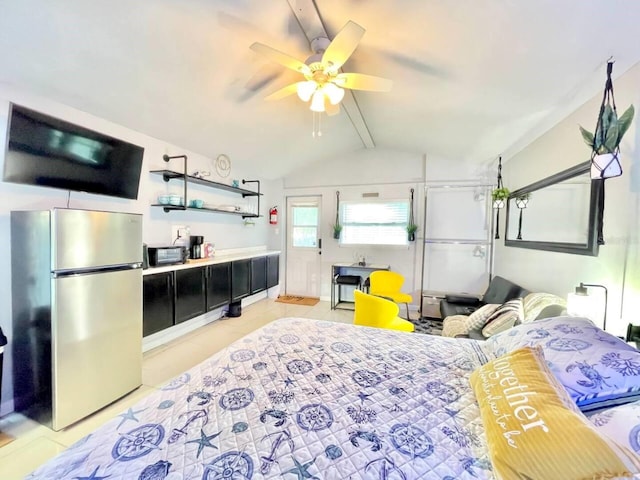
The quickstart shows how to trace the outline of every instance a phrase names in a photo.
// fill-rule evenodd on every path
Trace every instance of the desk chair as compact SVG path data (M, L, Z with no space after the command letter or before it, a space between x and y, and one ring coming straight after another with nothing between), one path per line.
M359 290L355 290L354 295L355 303L354 324L358 325L396 330L413 332L415 327L410 321L398 317L399 308L397 304L389 300L376 296L365 293Z
M387 298L397 303L405 303L406 307L407 317L405 318L409 319L409 312L408 303L412 302L413 300L411 295L401 292L400 290L404 282L404 277L400 274L396 272L383 270L378 270L371 273L370 277L370 294Z

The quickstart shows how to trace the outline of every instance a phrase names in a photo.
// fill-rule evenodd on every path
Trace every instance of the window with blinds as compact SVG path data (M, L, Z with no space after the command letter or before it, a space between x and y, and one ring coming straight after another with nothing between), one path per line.
M344 245L408 245L406 228L409 220L409 201L399 200L398 201L356 202L341 202L340 207L341 223L343 227L341 235L340 243Z

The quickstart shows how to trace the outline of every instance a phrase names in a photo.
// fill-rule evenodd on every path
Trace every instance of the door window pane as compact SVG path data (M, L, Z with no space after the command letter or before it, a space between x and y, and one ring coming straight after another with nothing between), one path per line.
M292 225L292 247L316 248L318 235L318 216L319 210L317 206L312 206L304 205L302 206L292 206L292 213L293 220Z
M317 227L298 227L294 226L292 233L292 241L293 247L311 247L315 248L317 245Z

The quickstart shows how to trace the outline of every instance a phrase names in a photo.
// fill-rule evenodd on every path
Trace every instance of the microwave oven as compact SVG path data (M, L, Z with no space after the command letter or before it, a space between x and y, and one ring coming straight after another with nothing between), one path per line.
M166 265L181 264L185 263L188 257L186 248L181 246L169 246L165 247L147 247L148 255L148 262L151 267L165 266Z

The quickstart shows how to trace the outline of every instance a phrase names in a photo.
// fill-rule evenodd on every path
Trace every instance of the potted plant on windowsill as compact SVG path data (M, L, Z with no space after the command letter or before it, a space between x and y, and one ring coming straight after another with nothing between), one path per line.
M413 242L411 241L415 241L415 233L417 232L418 228L417 224L409 223L406 228L407 233L408 237L408 241Z
M339 224L337 223L332 226L333 232L333 238L336 239L340 239L341 232L343 227Z
M608 104L603 107L601 119L599 119L598 123L594 134L579 126L580 131L585 142L591 149L595 153L592 159L591 178L597 179L622 175L622 170L619 161L619 146L623 136L629 128L634 116L634 108L632 104L620 117L618 117L615 109Z
M509 189L504 187L500 187L493 190L492 192L493 208L497 209L501 209L505 206L505 202L508 197L510 193Z

